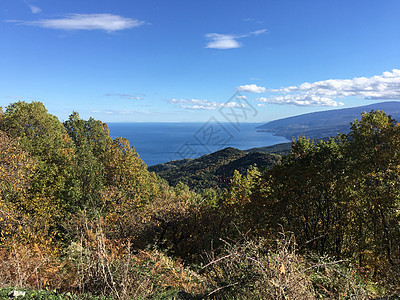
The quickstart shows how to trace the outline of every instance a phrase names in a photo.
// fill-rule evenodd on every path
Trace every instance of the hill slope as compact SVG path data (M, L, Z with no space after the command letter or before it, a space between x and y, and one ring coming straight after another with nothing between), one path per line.
M161 177L167 180L171 185L175 185L179 182L186 183L191 189L197 189L215 187L225 187L227 183L232 176L235 170L245 173L249 166L256 164L260 168L270 167L280 161L280 156L275 154L268 153L268 147L263 148L259 151L247 150L244 151L229 147L213 153L205 155L195 159L188 159L173 161L149 167L148 170L156 173Z
M350 128L350 122L352 122L356 119L361 119L361 112L369 112L372 110L382 110L396 119L400 119L400 102L396 101L392 101L390 102L385 102L351 108L339 109L305 114L297 116L272 121L258 127L256 128L259 130L270 132L278 136L283 136L288 139L292 139L292 137L304 136L317 139L332 136L336 136L337 132L344 133L348 133Z

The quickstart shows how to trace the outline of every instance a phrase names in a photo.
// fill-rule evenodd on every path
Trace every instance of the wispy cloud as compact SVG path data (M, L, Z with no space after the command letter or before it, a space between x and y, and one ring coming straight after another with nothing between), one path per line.
M203 99L171 99L168 103L179 104L181 108L191 110L215 110L222 107L228 107L232 108L237 107L244 107L244 104L234 102L224 103L220 103Z
M110 97L118 97L123 99L134 100L142 100L144 95L144 94L137 95L127 94L123 94L117 93L115 94L105 94L105 96Z
M69 14L61 18L51 19L43 19L35 21L11 21L24 25L35 26L45 28L64 30L103 30L109 32L118 31L126 29L134 28L145 24L145 22L112 14Z
M39 7L31 5L29 5L29 9L30 8L32 13L35 14L40 13L42 11Z
M267 32L267 29L260 29L262 30L257 30L249 33L248 35L244 35L243 37L247 36L254 35L256 36Z
M264 21L253 19L255 18L245 18L241 20L244 22L250 22L258 24L263 24L264 22Z
M255 100L266 103L285 104L300 106L340 106L344 103L335 100L351 96L369 100L400 100L400 69L392 69L394 70L385 72L381 75L377 75L370 77L358 77L351 79L332 79L310 83L305 82L297 86L292 86L269 90L270 92L279 94L266 98L259 98Z
M147 114L151 114L151 112L150 111L146 111L140 110L140 111L122 110L91 110L93 111L89 111L89 113L107 115L138 115Z
M239 48L243 45L237 40L247 37L252 36L256 36L266 32L268 31L265 29L260 29L262 30L257 30L249 33L243 34L229 34L209 33L204 36L209 40L209 41L205 47L205 48L222 49L230 49Z
M266 92L266 88L264 87L258 86L255 84L252 84L248 85L243 85L236 88L237 91L247 92L254 93L262 93Z

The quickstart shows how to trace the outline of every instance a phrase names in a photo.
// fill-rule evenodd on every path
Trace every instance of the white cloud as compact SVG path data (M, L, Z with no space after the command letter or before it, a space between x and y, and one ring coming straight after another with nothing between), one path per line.
M335 101L327 97L323 97L314 95L295 95L289 94L291 95L278 95L267 98L263 97L254 100L265 103L285 105L306 106L340 106L344 103Z
M233 102L224 103L220 103L203 99L173 99L169 100L170 103L179 104L181 108L191 110L215 110L222 107L234 108L235 107L244 107L244 104Z
M40 13L42 11L39 7L31 5L29 5L29 9L30 8L32 13L35 14Z
M248 85L243 85L236 88L237 91L240 91L254 93L262 93L266 92L266 88L264 87L257 86L256 84L252 84Z
M311 83L304 83L298 86L292 86L271 91L289 93L300 92L304 92L336 98L351 96L360 97L364 99L400 99L400 70L394 68L391 72L385 72L381 75L376 75L369 78L363 77L358 77L351 79L333 79Z
M209 40L205 48L222 49L230 49L239 48L243 45L238 41L238 39L250 36L256 36L266 32L268 31L266 29L263 29L259 30L244 34L229 34L209 33L204 36Z
M43 19L35 21L15 21L24 25L36 26L46 28L66 30L103 30L110 32L133 28L145 24L145 22L143 21L127 18L116 15L110 14L69 14L62 18L52 19Z
M335 100L351 96L363 99L382 100L400 100L400 69L394 69L391 71L386 71L381 75L377 75L370 77L358 77L351 79L332 79L310 83L306 82L296 86L292 86L269 90L269 92L276 93L280 95L273 95L267 98L259 98L255 100L266 103L295 105L300 106L340 106L344 103Z
M141 96L134 95L128 94L105 94L105 96L112 97L118 97L123 99L136 100L141 100L144 98Z
M223 49L227 49L240 48L241 44L237 41L235 36L233 35L229 35L213 33L209 33L211 34L206 34L206 38L210 40L211 40L206 46L206 48Z

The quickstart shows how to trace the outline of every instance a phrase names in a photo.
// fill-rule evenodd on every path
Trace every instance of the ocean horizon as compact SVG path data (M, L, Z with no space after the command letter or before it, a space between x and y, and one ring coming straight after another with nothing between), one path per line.
M110 136L114 139L117 137L125 137L136 150L145 163L149 166L185 158L194 158L223 149L227 147L233 147L241 150L245 150L256 147L261 147L274 145L279 143L290 142L286 138L278 136L274 136L270 133L257 131L256 127L262 125L262 123L244 123L238 124L209 122L203 123L197 122L185 123L149 122L109 122L108 125L110 132Z

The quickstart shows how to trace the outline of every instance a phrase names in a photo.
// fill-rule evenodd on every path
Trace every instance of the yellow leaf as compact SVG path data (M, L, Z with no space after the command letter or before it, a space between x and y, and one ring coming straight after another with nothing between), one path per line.
M281 274L284 275L285 275L286 271L285 273L285 267L283 263L282 262L280 269Z

